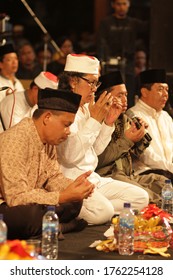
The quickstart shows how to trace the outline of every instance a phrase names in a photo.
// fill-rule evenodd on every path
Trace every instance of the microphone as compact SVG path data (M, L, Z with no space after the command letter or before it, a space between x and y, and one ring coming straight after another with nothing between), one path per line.
M129 110L127 110L126 114L135 124L137 129L140 129L141 125L142 126L140 122L138 117L133 113L133 110L132 112L129 108ZM144 137L149 143L152 139L152 138L148 132L146 132L144 136Z
M10 87L6 86L2 86L4 87L0 87L0 91L6 90Z

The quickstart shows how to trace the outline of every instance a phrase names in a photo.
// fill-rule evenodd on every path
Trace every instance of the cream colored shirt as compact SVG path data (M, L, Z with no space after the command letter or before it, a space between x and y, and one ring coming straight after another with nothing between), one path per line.
M33 121L31 118L24 118L21 122L11 128L0 134L0 203L5 201L9 206L24 205L32 203L56 205L59 200L59 192L67 187L72 181L64 177L60 171L60 167L58 163L55 147L47 144L44 145L41 141Z

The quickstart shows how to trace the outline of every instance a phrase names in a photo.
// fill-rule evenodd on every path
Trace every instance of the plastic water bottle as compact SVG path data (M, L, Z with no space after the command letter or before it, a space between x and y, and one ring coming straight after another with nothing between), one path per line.
M172 215L173 215L173 189L172 184L170 179L166 179L168 180L165 180L165 184L163 188L162 189L162 204L161 208L165 211Z
M58 242L59 224L59 220L57 215L55 212L55 206L48 206L47 210L48 210L43 217L42 226L42 254L45 258L50 260L54 260L58 258Z
M132 255L134 252L134 214L131 208L131 204L129 203L124 203L124 207L119 216L119 225L118 244L118 250L120 255Z
M0 214L0 244L5 243L7 239L7 228L6 224L3 220L3 214Z

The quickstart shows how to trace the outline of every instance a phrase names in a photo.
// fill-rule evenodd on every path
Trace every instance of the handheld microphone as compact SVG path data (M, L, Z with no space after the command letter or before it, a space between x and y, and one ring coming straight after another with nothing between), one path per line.
M129 109L126 113L126 114L135 124L137 129L140 129L141 125L142 126L140 122L138 117ZM152 138L148 132L146 132L144 136L144 137L149 143L152 139Z
M10 87L6 86L2 86L4 87L0 87L0 91L6 90Z

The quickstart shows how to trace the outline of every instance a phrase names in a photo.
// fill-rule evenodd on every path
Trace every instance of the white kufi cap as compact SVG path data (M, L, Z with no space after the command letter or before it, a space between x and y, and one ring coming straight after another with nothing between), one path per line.
M89 56L81 54L68 54L67 57L65 66L64 71L78 72L83 73L90 74L94 74L98 75L99 73L99 66L100 62L99 61L96 57L92 56Z
M53 89L57 89L58 85L58 80L57 76L56 76L53 74L49 72L41 72L34 80L35 84L41 89L49 88Z

